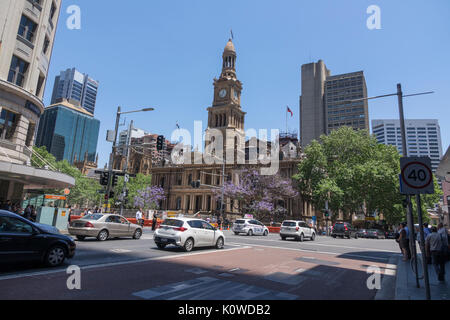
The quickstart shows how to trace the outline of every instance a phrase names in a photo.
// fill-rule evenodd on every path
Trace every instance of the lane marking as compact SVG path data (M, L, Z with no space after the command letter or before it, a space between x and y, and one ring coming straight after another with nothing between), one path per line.
M177 254L159 257L155 257L149 258L123 261L91 265L81 266L80 267L81 270L88 270L106 267L111 267L124 265L131 264L135 264L162 260L180 258L213 253L218 253L231 251L251 248L247 246L239 246L239 247L227 249L215 250L215 249L202 252L194 252L183 254ZM59 269L36 272L27 273L15 275L0 276L0 281L15 279L53 274L60 273L65 273L67 268L59 268Z
M388 257L380 258L382 257L376 257L360 255L349 253L338 253L332 252L318 251L315 253L331 255L335 256L342 255L343 255L367 259L384 260L388 260ZM293 248L289 248L272 246L264 245L255 245L257 244L252 245L248 244L251 246L265 247L268 248L281 249L295 251L306 252L310 254L311 252L310 250L306 250ZM401 254L397 253L395 254L399 255ZM343 259L347 259L345 258L340 258Z
M383 249L376 249L372 248L356 247L344 246L332 244L325 244L314 242L303 242L300 244L305 245L316 246L335 247L349 249L354 249L370 251L385 252L394 253L398 253L398 251L387 250ZM256 241L262 241L273 242L290 244L291 243L296 243L298 242L291 241L285 242L281 242L281 240L275 240L257 239L259 240L254 239ZM252 240L254 240L253 239L249 239Z

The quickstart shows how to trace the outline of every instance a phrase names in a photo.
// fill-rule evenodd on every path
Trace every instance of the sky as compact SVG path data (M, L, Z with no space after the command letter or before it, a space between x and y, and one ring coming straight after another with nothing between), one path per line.
M369 96L395 93L397 83L401 83L405 94L435 90L435 94L405 98L404 105L406 119L439 119L444 154L450 142L449 100L450 84L450 0L414 0L402 1L380 0L226 0L131 0L127 1L85 0L63 0L44 99L46 106L50 103L54 79L62 70L74 67L100 82L95 115L101 122L98 146L99 167L105 167L113 144L106 142L106 130L114 128L117 107L121 105L122 111L130 111L153 106L156 111L126 115L125 125L134 120L135 127L170 137L177 124L193 132L195 120L207 122L208 116L207 109L213 102L213 79L220 76L223 52L232 28L237 55L237 77L243 84L241 106L246 113L245 128L286 130L286 105L294 112L294 118L289 115L288 128L299 132L299 98L301 94L301 65L323 59L332 75L364 70ZM399 119L397 97L369 101L369 119ZM70 30L65 23L71 16L66 9L77 4L81 13L81 29ZM380 7L381 29L370 30L366 24L372 13L366 13L371 4Z

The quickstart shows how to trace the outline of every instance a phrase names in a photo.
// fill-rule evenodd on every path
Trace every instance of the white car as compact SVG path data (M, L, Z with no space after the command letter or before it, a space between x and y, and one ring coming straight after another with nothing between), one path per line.
M233 224L232 231L237 235L243 233L249 236L258 235L268 236L269 232L269 230L265 225L258 221L253 219L237 219Z
M316 235L315 229L308 226L306 222L302 221L288 220L282 223L280 231L280 235L282 240L286 240L286 238L294 238L297 240L302 241L306 238L308 238L312 241L316 240L315 239Z
M199 219L182 217L184 218L170 218L165 220L155 232L154 237L154 241L159 249L163 249L168 245L173 245L184 248L186 252L192 251L194 247L215 247L220 250L224 247L225 237L222 231L218 230L205 221Z

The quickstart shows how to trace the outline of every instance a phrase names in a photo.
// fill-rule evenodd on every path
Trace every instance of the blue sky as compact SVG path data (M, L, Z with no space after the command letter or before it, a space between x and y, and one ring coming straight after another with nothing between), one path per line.
M299 130L300 69L302 64L322 59L333 74L364 70L370 96L396 92L396 83L402 83L405 94L434 90L435 94L405 99L405 117L410 118L440 119L444 153L450 142L449 100L450 84L450 0L424 0L397 1L385 0L278 0L229 0L225 1L197 0L131 0L127 1L85 0L63 0L63 4L46 89L44 103L49 104L55 76L62 70L73 67L99 81L100 85L95 117L101 120L98 150L100 168L108 161L111 144L105 141L106 129L113 129L117 107L122 106L123 111L150 106L157 108L155 112L128 115L127 122L134 119L136 127L170 137L178 119L181 126L193 132L194 120L207 121L207 109L213 101L213 78L220 75L222 54L232 27L237 55L237 76L243 82L242 107L247 114L245 128L286 128L286 105L294 111L294 118L289 118L289 128ZM369 102L370 119L398 119L397 99L393 97ZM81 30L70 30L65 26L69 15L65 9L71 5L78 5L81 10ZM381 30L369 30L365 24L370 15L365 12L370 5L378 5L381 10Z

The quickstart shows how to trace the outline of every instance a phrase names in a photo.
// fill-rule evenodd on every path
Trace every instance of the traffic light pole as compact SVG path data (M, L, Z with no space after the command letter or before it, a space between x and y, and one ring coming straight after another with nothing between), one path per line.
M123 211L124 203L126 195L125 196L126 190L127 180L125 176L127 173L128 167L129 155L130 153L129 148L131 137L133 126L134 121L131 121L128 132L126 146L126 159L125 164L123 169L124 175L124 182L122 190L122 199L120 207L120 215L123 215Z
M115 135L113 143L112 151L110 155L109 165L108 169L109 177L106 191L105 204L106 208L108 208L109 199L109 196L111 192L113 180L113 175L112 177L113 171L113 165L114 155L116 150L117 138L118 134L119 126L121 111L121 107L119 106L117 111L116 118L115 131L114 135ZM109 210L107 209L109 213Z

